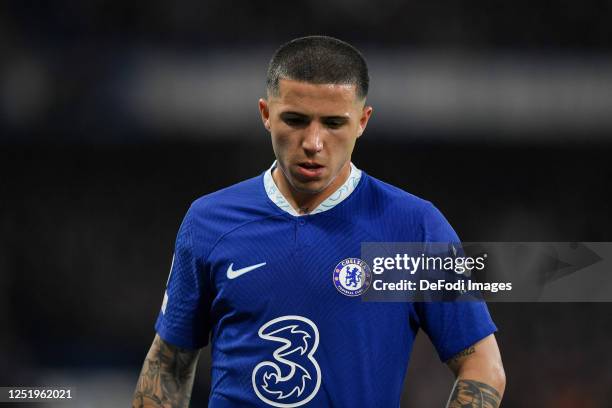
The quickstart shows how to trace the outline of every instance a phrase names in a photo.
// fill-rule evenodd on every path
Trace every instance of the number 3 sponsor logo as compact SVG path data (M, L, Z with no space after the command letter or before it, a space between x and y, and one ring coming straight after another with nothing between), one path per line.
M269 341L280 343L279 347L275 349L272 355L273 360L263 361L256 365L252 373L252 385L257 396L267 404L277 407L296 407L306 404L314 398L321 386L321 370L314 356L319 343L319 332L317 326L307 318L295 315L289 315L276 318L262 325L258 332L260 338Z

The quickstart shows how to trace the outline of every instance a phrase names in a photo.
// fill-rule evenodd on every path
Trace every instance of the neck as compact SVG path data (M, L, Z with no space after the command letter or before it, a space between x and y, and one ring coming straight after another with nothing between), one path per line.
M272 175L273 179L279 190L298 214L307 214L313 211L320 204L337 190L348 178L351 172L351 164L348 160L336 177L324 190L314 193L303 192L295 190L287 180L283 173L278 166L273 170Z

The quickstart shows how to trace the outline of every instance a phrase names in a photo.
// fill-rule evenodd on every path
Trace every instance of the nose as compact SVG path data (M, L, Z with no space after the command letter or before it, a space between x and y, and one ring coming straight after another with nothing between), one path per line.
M308 154L314 154L319 152L323 149L322 130L320 125L316 121L312 121L306 129L302 143L302 147L306 152Z

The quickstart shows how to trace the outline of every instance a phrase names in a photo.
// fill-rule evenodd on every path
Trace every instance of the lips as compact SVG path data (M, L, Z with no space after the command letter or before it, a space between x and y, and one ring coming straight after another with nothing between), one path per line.
M298 164L298 172L303 176L307 178L316 178L320 176L324 170L324 166L318 163L314 162L303 162Z
M314 169L323 167L323 166L315 162L301 162L303 163L299 163L299 166L309 169Z

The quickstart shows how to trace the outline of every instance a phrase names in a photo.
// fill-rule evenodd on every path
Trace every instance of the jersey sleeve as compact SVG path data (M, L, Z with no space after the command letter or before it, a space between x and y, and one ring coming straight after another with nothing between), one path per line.
M498 330L492 320L485 302L481 301L459 301L455 302L449 301L415 303L415 308L421 328L425 331L431 340L440 358L444 362L475 343ZM430 205L424 221L425 242L439 242L459 245L459 238L446 219L434 206Z
M169 343L184 348L197 349L207 345L210 327L209 320L210 296L210 285L201 255L194 245L193 232L194 225L192 208L190 209L183 220L176 238L175 249L172 264L160 313L156 322L155 328L160 337Z

